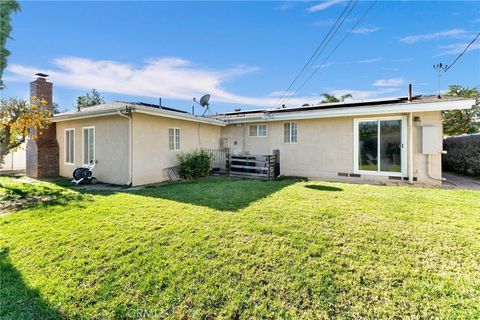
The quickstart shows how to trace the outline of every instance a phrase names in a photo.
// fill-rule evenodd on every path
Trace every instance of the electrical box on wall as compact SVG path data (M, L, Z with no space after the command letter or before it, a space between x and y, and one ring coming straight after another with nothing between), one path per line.
M436 126L423 126L422 129L422 153L425 154L437 154L442 150L439 150L439 128Z
M228 138L223 138L222 143L222 147L225 148L231 148L231 140L228 136Z

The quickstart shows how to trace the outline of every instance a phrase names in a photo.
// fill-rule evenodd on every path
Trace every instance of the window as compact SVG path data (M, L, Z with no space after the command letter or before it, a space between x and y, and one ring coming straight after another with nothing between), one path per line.
M406 121L404 117L387 117L383 118L355 119L355 171L364 173L385 174L401 176L406 174L406 148L404 148L406 141L406 132L405 125Z
M89 161L95 160L95 128L93 127L85 127L81 130L83 130L83 135L82 139L83 147L83 165L87 165L91 162Z
M284 142L287 143L297 143L298 131L298 127L297 123L291 122L289 123L284 123Z
M179 150L180 148L180 129L178 128L169 128L169 150Z
M263 124L261 125L253 125L249 126L249 136L252 137L266 137L267 135L267 125Z
M68 164L75 164L75 129L65 129L65 163Z

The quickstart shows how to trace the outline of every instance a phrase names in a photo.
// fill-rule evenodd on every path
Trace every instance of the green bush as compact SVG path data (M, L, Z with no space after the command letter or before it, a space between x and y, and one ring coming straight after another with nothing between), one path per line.
M195 179L201 177L207 176L209 173L211 168L212 158L206 151L202 150L198 150L193 152L184 154L184 153L180 154L177 156L180 163L179 168L179 173L182 178L191 179Z
M444 149L448 153L442 157L442 165L445 170L467 175L478 176L480 177L480 134L465 136L446 138L443 143Z

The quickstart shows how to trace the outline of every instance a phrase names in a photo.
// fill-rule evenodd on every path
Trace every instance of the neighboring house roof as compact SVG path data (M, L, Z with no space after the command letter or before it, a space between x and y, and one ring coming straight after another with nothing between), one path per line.
M277 108L239 111L224 113L214 117L231 123L242 123L249 122L272 121L335 117L348 116L360 116L412 112L420 112L450 110L459 109L470 109L475 103L475 99L467 99L455 97L420 96L416 96L410 101L405 97L394 99L357 102L335 103L327 103L310 106L289 108Z
M116 101L112 102L84 108L79 111L68 112L54 115L52 119L53 122L57 122L73 120L96 117L114 115L120 113L129 113L134 112L138 113L190 121L210 124L215 125L225 126L226 122L212 118L207 118L193 115L187 112L180 110L162 106L162 107L156 105L138 102L131 102Z

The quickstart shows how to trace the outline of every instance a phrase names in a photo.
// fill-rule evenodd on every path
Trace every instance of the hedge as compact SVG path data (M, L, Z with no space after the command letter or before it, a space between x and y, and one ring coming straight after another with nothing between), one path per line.
M443 147L447 154L442 156L442 165L445 170L467 175L476 176L480 177L480 134L469 135L456 137L451 137L443 140Z
M182 178L190 179L194 179L206 176L209 174L211 168L212 158L206 151L203 150L193 151L194 152L184 154L184 153L177 155L179 162L179 173Z

